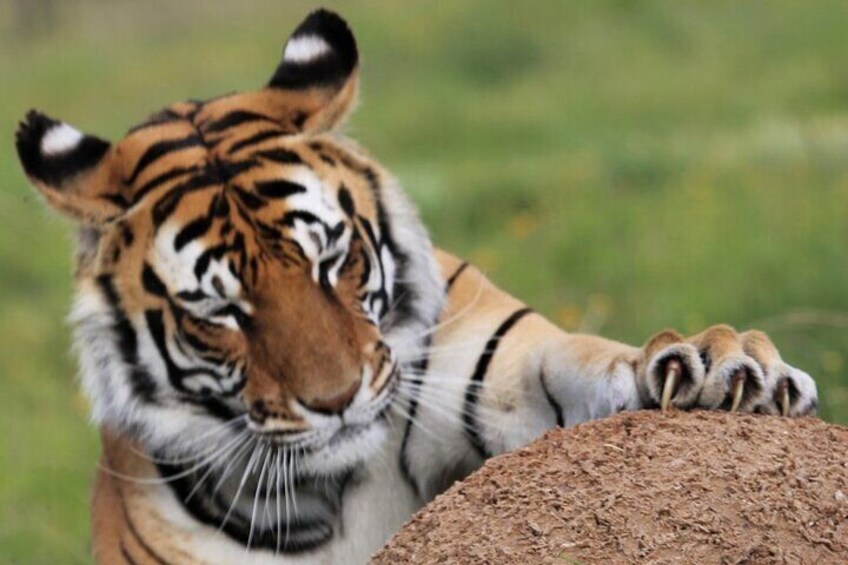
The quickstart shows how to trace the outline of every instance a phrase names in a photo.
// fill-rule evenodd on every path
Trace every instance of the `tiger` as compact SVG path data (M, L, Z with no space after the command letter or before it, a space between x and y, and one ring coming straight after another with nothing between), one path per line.
M639 346L564 331L490 282L479 268L433 245L414 205L395 178L342 129L357 99L360 54L347 22L323 8L309 14L287 39L279 64L265 87L210 99L179 102L153 114L115 144L34 110L27 114L16 133L16 147L24 173L49 206L76 221L78 230L72 324L82 383L103 447L91 502L92 553L98 563L363 563L425 503L493 457L527 444L545 431L633 410L720 410L799 417L817 414L817 390L813 377L785 362L766 333L717 325L689 337L664 329Z

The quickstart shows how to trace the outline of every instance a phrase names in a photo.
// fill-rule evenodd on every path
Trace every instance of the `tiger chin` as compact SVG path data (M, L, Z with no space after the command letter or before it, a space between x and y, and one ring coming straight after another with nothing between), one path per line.
M567 426L624 410L699 408L803 416L816 413L817 389L811 376L785 363L765 333L720 325L688 337L664 329L639 348L593 336L566 333L495 286L471 265L433 246L414 208L390 173L340 130L356 99L360 60L353 35L341 17L322 9L309 15L287 40L281 61L265 87L208 100L176 103L149 117L114 144L32 110L17 131L17 149L25 173L49 206L80 223L72 320L83 385L104 445L92 503L93 553L99 563L364 563L420 506L493 455L522 446L553 426Z

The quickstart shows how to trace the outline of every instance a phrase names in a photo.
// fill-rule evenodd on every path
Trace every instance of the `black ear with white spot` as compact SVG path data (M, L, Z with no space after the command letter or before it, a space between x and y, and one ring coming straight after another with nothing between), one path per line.
M115 218L124 211L120 194L120 184L116 182L109 168L111 144L98 137L84 134L69 125L32 110L19 125L16 135L16 147L20 161L26 174L53 207L83 221L90 223L99 223Z
M34 180L57 186L81 172L94 166L101 160L110 147L109 143L97 137L83 134L68 124L55 120L32 109L20 124L16 134L16 146L21 163L27 175Z
M298 27L287 41L283 54L283 58L268 86L289 89L304 89L318 87L329 87L342 85L356 69L358 62L358 53L355 40L346 22L334 13L321 9L310 14Z
M306 118L306 129L329 129L341 122L356 101L358 74L358 50L353 34L345 21L335 13L321 9L310 14L296 29L286 43L281 61L269 83L269 88L295 95L301 100Z

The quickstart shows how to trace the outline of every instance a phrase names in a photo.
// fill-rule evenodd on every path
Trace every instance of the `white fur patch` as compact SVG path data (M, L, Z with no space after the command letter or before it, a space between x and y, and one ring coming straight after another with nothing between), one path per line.
M42 139L41 144L41 152L45 155L54 155L64 153L73 149L80 143L85 135L68 124L62 123L49 129Z
M331 51L331 47L321 36L311 35L307 36L295 37L289 40L286 45L283 57L286 62L301 63L305 63L321 57L325 55Z

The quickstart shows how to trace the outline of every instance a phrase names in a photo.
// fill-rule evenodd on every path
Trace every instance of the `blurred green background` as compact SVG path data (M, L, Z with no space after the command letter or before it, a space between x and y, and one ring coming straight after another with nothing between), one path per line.
M636 344L667 325L690 333L720 321L769 330L787 358L819 379L822 418L848 424L848 5L842 0L746 2L657 1L537 2L446 1L405 3L388 1L325 3L341 12L354 27L363 57L362 105L351 124L351 132L399 177L419 205L437 243L478 263L498 283L571 330L593 331ZM0 563L68 563L88 561L87 504L99 446L76 386L65 316L71 298L71 225L46 212L19 170L12 143L14 125L29 107L38 107L85 130L115 139L150 112L179 99L204 97L263 84L271 74L288 33L315 4L303 2L141 2L0 0L0 409Z

